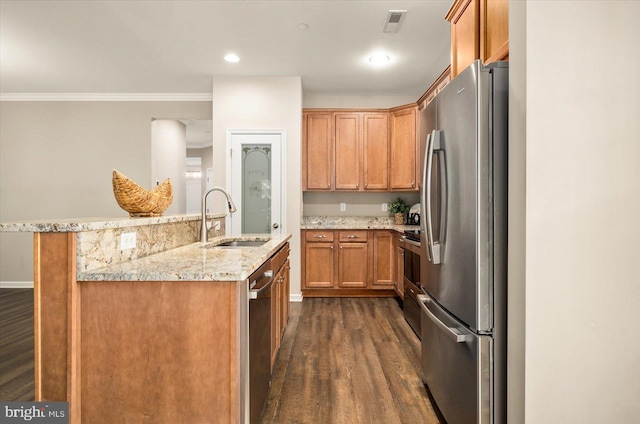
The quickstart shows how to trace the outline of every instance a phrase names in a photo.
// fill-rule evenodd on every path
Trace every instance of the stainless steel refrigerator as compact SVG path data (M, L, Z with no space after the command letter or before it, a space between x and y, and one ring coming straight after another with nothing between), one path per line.
M484 67L478 60L452 80L421 113L421 132L425 140L421 192L422 227L421 284L425 293L420 296L422 335L422 367L423 379L448 424L483 423L506 423L506 283L507 197L508 63L498 62Z

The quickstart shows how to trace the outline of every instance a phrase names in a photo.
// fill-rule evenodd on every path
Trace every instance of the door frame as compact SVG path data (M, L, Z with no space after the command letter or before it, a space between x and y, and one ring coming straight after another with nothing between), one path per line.
M280 183L280 200L279 205L280 213L279 232L271 232L281 234L286 232L286 180L286 173L285 158L287 157L286 146L286 129L226 129L226 150L228 154L226 162L226 174L227 188L231 194L234 188L232 175L233 173L232 165L233 161L232 152L234 147L233 142L234 136L245 135L274 135L279 136L279 156L280 166L278 171L274 167L271 172L279 171ZM226 235L240 235L241 230L232 228L232 217L228 216L226 220Z

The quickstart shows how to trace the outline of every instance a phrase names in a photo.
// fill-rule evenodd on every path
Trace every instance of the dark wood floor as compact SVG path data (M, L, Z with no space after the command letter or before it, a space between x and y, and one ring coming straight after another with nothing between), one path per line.
M34 360L33 325L33 289L0 289L0 401L34 401L34 376L33 372Z
M269 402L264 422L268 423L440 423L421 380L420 373L420 342L404 320L401 310L396 301L390 298L307 298L301 303L292 303L292 313L274 372Z
M370 423L440 423L421 380L419 362L420 345L417 338L403 319L402 312L396 301L390 298L307 298L301 303L292 303L291 316L274 372L269 402L265 415L265 424ZM33 291L29 289L0 289L0 401L33 401Z

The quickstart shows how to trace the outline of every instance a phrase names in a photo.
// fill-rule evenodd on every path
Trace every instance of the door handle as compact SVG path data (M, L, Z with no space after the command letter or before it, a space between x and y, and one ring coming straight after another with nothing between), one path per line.
M426 209L426 225L427 249L428 259L434 264L441 264L441 246L439 242L434 242L433 233L433 218L431 212L431 205L426 202L431 200L432 182L433 157L434 151L441 150L440 131L433 129L431 136L428 140L427 144L425 166L425 180L426 184L423 197ZM440 216L441 224L442 224L444 217ZM442 164L440 164L439 169L442 169Z
M249 289L249 299L254 300L258 298L262 294L270 288L273 282L273 277L274 275L272 270L268 270L263 273L258 279L250 283ZM253 288L257 285L257 281L265 278L269 278L269 281L263 286L259 289L255 290Z
M446 336L452 340L457 343L464 343L466 340L466 336L461 333L457 329L449 327L439 319L426 307L426 303L430 303L432 300L429 296L421 294L417 295L418 301L420 307L430 320L444 332Z
M275 223L271 226L275 229L279 228L279 224L277 223Z

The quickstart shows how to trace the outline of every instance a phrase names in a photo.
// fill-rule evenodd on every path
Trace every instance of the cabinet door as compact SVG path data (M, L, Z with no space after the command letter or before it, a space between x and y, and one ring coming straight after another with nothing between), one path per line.
M457 75L474 61L479 58L479 0L456 0L445 18L451 22L452 74L452 78Z
M393 247L394 232L390 231L379 231L374 231L373 238L373 288L379 288L388 289L393 288L394 277L393 274L393 265L395 258Z
M321 190L326 191L332 189L334 162L334 135L333 114L329 113L304 113L303 146L303 190Z
M396 266L395 279L394 284L396 291L401 298L404 298L404 245L400 235L398 238L398 242L396 248L395 254L396 258Z
M290 261L287 259L283 267L283 271L281 286L281 310L280 328L281 340L286 328L289 318L290 308Z
M362 153L361 142L361 115L356 113L342 114L339 113L335 115L335 157L336 169L335 176L336 182L335 186L336 190L358 190L360 187L361 176L360 159Z
M348 288L367 288L368 269L369 265L368 260L368 243L356 242L350 243L339 243L338 258L339 274L339 287Z
M481 0L480 5L480 57L485 64L508 58L509 46L508 39L509 35L508 20L508 0Z
M281 294L282 280L282 268L274 277L273 283L271 287L271 370L272 372L280 345L280 337L281 333L280 331L281 321L280 323L281 315L281 300L282 292Z
M307 242L305 245L305 259L304 280L305 288L330 288L334 287L334 244L326 242Z
M363 178L364 190L387 190L389 186L388 181L388 170L389 166L388 159L389 141L388 126L388 114L384 113L377 113L373 114L365 113L363 116L363 144L364 176Z
M416 180L417 154L416 129L416 107L412 107L393 112L391 116L392 124L391 144L390 148L391 152L390 171L390 190L417 190Z

